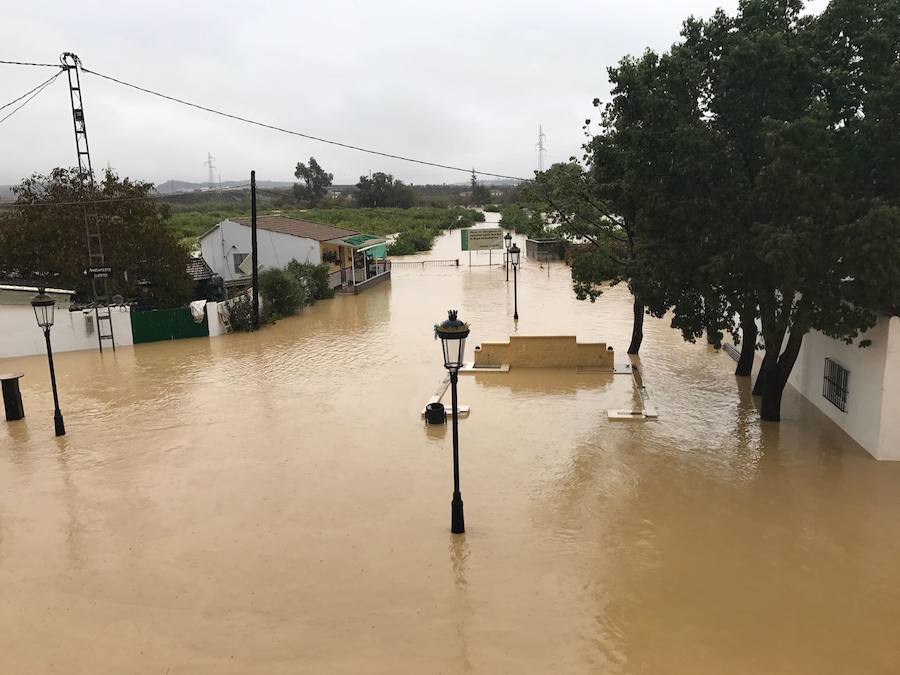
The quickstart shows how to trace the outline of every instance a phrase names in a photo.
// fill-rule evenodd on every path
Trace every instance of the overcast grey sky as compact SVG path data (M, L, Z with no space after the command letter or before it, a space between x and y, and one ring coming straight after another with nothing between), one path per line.
M530 176L537 163L535 148L539 123L547 135L549 162L563 160L580 150L583 119L594 116L592 98L608 99L606 68L626 54L639 54L647 47L663 51L677 38L681 23L688 15L709 16L719 5L733 12L738 0L560 0L556 2L448 2L384 0L361 2L346 0L253 3L160 0L154 3L46 0L27 2L2 1L0 59L56 62L61 51L76 52L88 68L205 105L307 133L422 159L507 174ZM241 180L255 168L260 179L291 180L295 163L312 155L341 182L355 182L363 172L383 170L412 183L466 181L466 175L362 154L225 120L85 75L82 82L89 137L95 170L110 164L120 174L160 182L170 178L203 182L207 150L214 155L222 180ZM65 76L0 126L0 183L13 183L33 172L75 163L74 141ZM0 106L52 75L51 70L0 65ZM808 11L821 11L826 1L809 2Z

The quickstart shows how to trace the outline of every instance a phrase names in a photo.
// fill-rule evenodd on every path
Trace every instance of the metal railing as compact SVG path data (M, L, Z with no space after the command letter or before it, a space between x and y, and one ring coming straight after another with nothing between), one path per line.
M414 261L404 260L395 260L389 261L395 266L418 266L423 268L426 266L459 266L459 259L429 259L427 260Z

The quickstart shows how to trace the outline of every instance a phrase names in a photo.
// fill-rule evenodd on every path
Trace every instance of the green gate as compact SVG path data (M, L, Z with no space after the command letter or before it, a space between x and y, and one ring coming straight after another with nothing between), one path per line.
M134 344L156 341L209 336L208 323L205 315L202 323L195 323L188 308L175 308L177 309L157 310L131 313L131 321Z

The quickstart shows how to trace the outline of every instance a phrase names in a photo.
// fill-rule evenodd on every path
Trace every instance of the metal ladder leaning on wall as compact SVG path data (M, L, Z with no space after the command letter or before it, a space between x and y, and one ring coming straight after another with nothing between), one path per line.
M103 352L103 340L110 340L114 353L116 350L113 325L111 314L111 308L108 306L95 306L94 309L97 329L99 350ZM105 322L109 332L104 332L103 327Z

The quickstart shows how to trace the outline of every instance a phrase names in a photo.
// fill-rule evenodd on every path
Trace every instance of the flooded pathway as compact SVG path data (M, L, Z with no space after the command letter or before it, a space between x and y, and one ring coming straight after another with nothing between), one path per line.
M630 406L635 396L627 376L537 370L460 376L460 399L473 413L460 423L461 481L468 532L456 538L449 531L452 478L449 430L424 428L419 411L444 374L432 327L453 306L473 326L469 346L512 333L512 289L501 267L467 267L453 232L438 239L432 258L460 258L461 267L396 267L391 281L361 294L325 301L256 334L149 344L108 353L62 353L56 359L67 437L54 438L46 361L40 357L0 360L0 370L21 370L26 420L0 426L0 669L6 673L428 673L432 672L701 673L895 673L899 671L900 464L877 463L789 388L781 425L761 425L747 383L734 379L732 359L703 345L687 345L664 321L647 320L641 363L660 415L658 422L608 421L605 409ZM566 266L527 261L519 277L519 334L565 333L612 344L622 359L630 334L631 303L625 288L610 289L595 305L574 299Z

